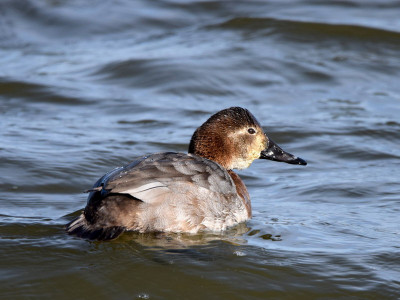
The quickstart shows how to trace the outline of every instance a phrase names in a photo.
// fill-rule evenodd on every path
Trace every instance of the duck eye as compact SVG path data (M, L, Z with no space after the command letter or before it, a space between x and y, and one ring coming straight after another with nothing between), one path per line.
M248 131L248 133L253 134L257 133L256 132L255 129L251 128L249 128Z

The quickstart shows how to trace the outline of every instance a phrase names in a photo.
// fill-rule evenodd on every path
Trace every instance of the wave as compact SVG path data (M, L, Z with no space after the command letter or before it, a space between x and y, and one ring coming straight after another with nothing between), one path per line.
M299 41L303 39L307 38L313 41L319 41L322 39L328 40L332 39L339 40L348 39L356 41L364 41L388 44L400 46L400 32L358 25L346 24L339 24L315 22L270 18L235 17L223 22L214 25L208 26L209 29L238 30L256 32L260 32L264 35L279 35L289 40Z

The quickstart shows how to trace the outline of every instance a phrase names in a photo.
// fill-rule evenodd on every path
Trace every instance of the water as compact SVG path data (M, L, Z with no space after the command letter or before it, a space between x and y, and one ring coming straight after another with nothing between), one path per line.
M0 1L0 237L0 291L2 299L299 299L400 299L400 185L400 104L400 3L396 1L204 1L105 1L95 4L84 1L4 1ZM112 242L90 242L65 235L63 226L84 208L86 195L82 193L107 171L143 154L162 151L186 151L192 132L213 113L229 106L243 106L252 111L272 138L286 150L307 160L310 165L303 167L258 160L249 169L239 172L249 189L253 206L253 219L221 235L165 236L126 234Z

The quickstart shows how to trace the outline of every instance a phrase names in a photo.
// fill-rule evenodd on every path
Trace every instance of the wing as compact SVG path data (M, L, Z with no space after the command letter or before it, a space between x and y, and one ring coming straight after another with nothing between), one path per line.
M92 189L90 193L101 192L101 199L110 194L121 194L128 195L136 199L150 204L162 201L173 194L185 193L189 190L194 191L199 191L203 189L229 197L236 194L236 187L231 177L226 170L213 161L190 154L169 152L165 153L159 153L141 157L124 167L117 168L106 174L98 180ZM88 202L92 197L89 195Z

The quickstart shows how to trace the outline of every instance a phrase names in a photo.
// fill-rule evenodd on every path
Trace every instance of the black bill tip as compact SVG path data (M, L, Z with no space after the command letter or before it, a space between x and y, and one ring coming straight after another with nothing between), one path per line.
M307 165L307 163L304 159L297 157L296 157L292 160L286 161L287 163L292 164L301 165L305 165L303 166Z

